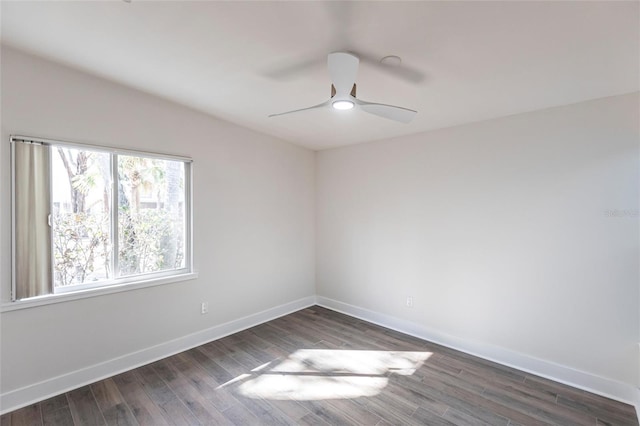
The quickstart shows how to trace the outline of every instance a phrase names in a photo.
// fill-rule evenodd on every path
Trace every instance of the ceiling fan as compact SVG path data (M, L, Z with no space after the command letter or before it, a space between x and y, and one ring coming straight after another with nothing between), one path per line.
M274 117L309 110L323 108L332 108L338 110L346 110L354 108L358 108L366 112L388 119L404 123L409 123L417 113L417 111L401 107L377 103L366 102L356 98L356 86L355 82L358 70L359 62L359 58L351 54L342 52L336 52L328 54L328 68L332 83L330 99L320 104L306 108L269 115L269 117Z

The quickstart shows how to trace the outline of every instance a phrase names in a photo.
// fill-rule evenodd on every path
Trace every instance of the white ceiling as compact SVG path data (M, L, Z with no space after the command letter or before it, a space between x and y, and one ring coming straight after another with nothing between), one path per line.
M639 90L639 2L246 2L120 1L101 2L1 2L2 43L93 73L189 106L237 124L315 149L321 149L402 135ZM357 82L359 99L398 105L420 111L412 124L400 124L359 111L315 110L288 116L267 118L268 114L315 105L329 98L330 82L326 68L326 55L333 51L351 51L368 60L362 61ZM394 70L382 69L375 61L387 55L400 55L405 66Z

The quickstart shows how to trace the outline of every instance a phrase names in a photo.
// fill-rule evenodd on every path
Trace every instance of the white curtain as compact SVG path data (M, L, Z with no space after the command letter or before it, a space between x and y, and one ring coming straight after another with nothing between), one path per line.
M50 151L48 146L36 143L14 141L14 166L15 204L14 208L15 220L15 299L21 299L52 293L51 242L51 231L48 221L50 210Z

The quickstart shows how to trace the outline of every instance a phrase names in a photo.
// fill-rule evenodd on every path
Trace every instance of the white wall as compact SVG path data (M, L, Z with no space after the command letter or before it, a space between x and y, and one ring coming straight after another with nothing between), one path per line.
M3 302L8 300L10 283L10 201L9 134L21 134L191 156L194 160L194 260L200 278L190 281L1 314L0 390L3 394L255 313L314 295L314 152L221 121L166 101L3 47L2 52L0 175L0 278ZM209 301L211 313L202 316L199 311L201 301Z
M317 246L316 283L318 297L350 312L368 312L370 318L386 318L387 322L418 325L416 329L463 347L516 365L550 375L555 371L585 372L621 391L601 389L595 391L629 395L638 378L639 292L639 230L637 212L639 200L639 99L637 93L519 115L411 136L319 152L317 158ZM406 296L413 296L414 308L405 307ZM621 217L607 217L608 210L617 210Z

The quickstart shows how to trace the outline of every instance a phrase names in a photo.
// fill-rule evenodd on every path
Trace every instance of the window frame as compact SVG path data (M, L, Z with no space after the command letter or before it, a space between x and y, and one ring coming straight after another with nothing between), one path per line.
M193 267L193 158L184 156L92 144L18 135L10 135L11 149L11 278L10 305L22 305L28 307L57 302L146 287L193 279L197 277ZM16 299L16 260L15 167L15 153L14 147L16 143L36 143L52 147L49 159L50 165L49 194L53 191L51 174L52 170L51 164L55 146L105 153L110 155L112 195L111 200L112 205L111 214L112 264L117 268L118 238L117 230L118 206L118 156L123 155L182 162L184 166L184 215L185 225L184 260L185 264L183 268L152 272L141 273L113 278L96 283L76 284L65 287L54 288L55 263L53 247L51 247L52 267L51 265L52 292L45 295L23 299ZM1 311L11 310L3 303ZM50 231L53 246L53 228L50 225ZM50 208L51 215L53 211L53 197Z

